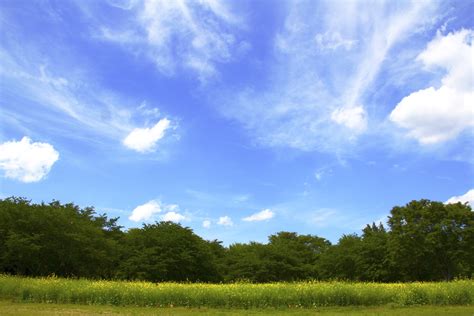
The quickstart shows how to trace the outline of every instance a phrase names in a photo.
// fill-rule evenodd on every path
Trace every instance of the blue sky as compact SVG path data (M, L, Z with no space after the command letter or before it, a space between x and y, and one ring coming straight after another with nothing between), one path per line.
M120 223L128 228L159 220L173 220L190 227L205 238L232 242L265 241L268 235L282 230L319 235L335 242L343 234L358 232L367 223L384 220L392 207L422 198L443 201L474 201L473 137L474 115L474 20L474 1L191 1L112 0L104 1L31 1L5 0L0 3L1 40L0 55L0 196L24 196L36 202L56 200L90 206L113 217L120 216Z

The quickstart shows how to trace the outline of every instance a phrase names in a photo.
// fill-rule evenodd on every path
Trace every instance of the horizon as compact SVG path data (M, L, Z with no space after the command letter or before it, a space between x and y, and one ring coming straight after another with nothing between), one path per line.
M321 236L334 243L344 234L359 233L366 224L385 222L392 207L421 199L444 202L474 202L474 22L469 13L474 11L474 1L353 2L337 1L276 2L264 1L193 1L112 0L98 2L70 1L1 1L0 6L1 47L0 52L0 199L19 195L37 203L55 200L90 207L111 217L121 217L118 223L127 229L162 220L179 222L207 240L219 239L226 245L239 242L266 242L269 235L284 231Z

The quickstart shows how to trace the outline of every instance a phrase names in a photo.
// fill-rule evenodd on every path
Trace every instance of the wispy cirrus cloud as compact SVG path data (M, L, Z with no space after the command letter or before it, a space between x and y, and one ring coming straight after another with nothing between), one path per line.
M275 37L273 58L269 66L269 79L265 89L248 87L232 98L228 95L220 110L225 116L241 123L259 144L272 147L289 147L301 150L337 153L348 151L361 135L371 132L371 118L370 108L365 104L366 98L392 48L418 32L426 25L432 23L436 4L424 1L406 2L396 7L390 2L379 1L375 3L363 2L313 2L309 1L291 5L283 28Z
M146 0L142 1L108 1L109 5L128 11L119 24L114 21L100 26L99 38L122 45L127 50L145 56L152 61L159 71L167 75L172 75L181 70L190 70L195 73L202 82L218 73L216 64L228 62L248 47L248 43L242 40L236 31L242 29L243 20L231 11L228 3L218 0L188 1Z
M5 94L5 98L1 101L2 107L2 120L7 124L12 125L19 130L29 130L33 128L44 131L49 131L53 134L79 139L87 139L88 143L93 139L100 143L120 141L124 140L124 145L140 152L152 151L158 141L163 138L168 127L174 123L168 118L164 117L150 128L138 126L137 121L157 120L157 112L147 107L142 106L136 107L123 105L123 100L117 95L101 87L78 72L68 71L43 58L39 60L34 51L20 52L17 47L12 46L0 48L0 77Z
M95 132L107 137L116 137L125 132L131 127L129 121L131 114L128 110L118 108L109 102L106 95L102 94L79 78L68 78L51 70L48 64L41 64L29 56L24 55L14 56L4 50L0 52L2 58L2 70L0 74L3 88L16 97L28 102L29 107L16 107L15 112L16 116L21 117L37 115L45 122L54 123L64 126L66 122L89 128L88 131ZM5 106L4 111L9 112L9 108ZM18 59L22 59L21 63Z

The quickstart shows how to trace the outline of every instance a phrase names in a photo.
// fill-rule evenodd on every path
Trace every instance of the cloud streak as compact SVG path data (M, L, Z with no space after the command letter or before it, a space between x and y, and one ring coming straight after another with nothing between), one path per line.
M143 106L137 108L120 106L124 102L115 94L104 89L97 85L92 84L93 80L86 80L83 75L72 72L67 72L46 59L40 64L32 51L27 54L14 54L15 50L0 49L1 64L0 71L0 78L2 82L2 89L8 92L8 96L2 103L2 120L20 130L28 130L32 129L38 132L38 127L43 133L48 131L55 136L59 135L72 138L86 139L90 143L92 139L102 144L122 140L125 146L139 152L150 152L155 150L157 142L165 137L165 131L173 124L169 118L163 117L151 128L144 128L136 127L138 121L149 118L156 119L158 114ZM10 104L18 104L14 109Z
M44 125L65 128L75 128L76 132L81 126L84 132L95 133L107 138L117 138L132 127L130 120L132 113L124 108L114 105L117 100L111 95L89 84L79 75L69 72L70 77L66 77L64 72L59 69L51 68L49 61L38 62L33 52L15 54L15 50L8 51L1 49L0 54L2 66L0 72L3 88L11 94L16 95L16 102L22 101L29 104L29 109L26 113L21 107L14 112L20 122L27 122L29 117L36 116L39 121L51 123ZM4 111L10 111L7 106Z
M219 107L224 116L239 122L246 128L258 144L271 147L288 147L306 151L328 152L337 154L346 152L352 149L358 138L365 133L371 133L371 114L365 102L367 94L374 83L385 60L391 49L418 31L420 27L432 21L433 4L421 1L406 3L396 7L387 2L343 2L333 1L328 3L302 2L291 6L284 26L275 38L273 59L269 63L268 82L264 89L248 87L233 97L228 94L225 101L219 100L223 105Z
M274 217L275 214L269 209L265 209L260 212L256 213L242 219L243 221L252 222L259 221L263 221L268 220Z
M232 60L241 47L249 44L239 39L235 31L243 21L229 10L228 4L219 0L187 1L144 0L117 4L114 0L111 5L128 11L125 19L118 24L114 21L100 27L101 33L99 38L122 45L127 50L146 56L157 68L161 73L171 76L181 70L189 70L196 74L202 82L217 74L216 64L228 62ZM126 26L121 28L117 25Z

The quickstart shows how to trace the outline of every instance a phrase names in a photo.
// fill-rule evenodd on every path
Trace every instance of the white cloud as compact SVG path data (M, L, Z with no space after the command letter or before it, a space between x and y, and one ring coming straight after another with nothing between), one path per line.
M78 58L72 50L68 56L62 56L60 52L63 48L60 41L51 40L55 37L51 34L41 43L33 41L27 45L19 45L24 35L15 25L14 20L2 26L10 26L6 32L11 35L0 46L0 81L3 89L9 92L2 105L2 122L6 127L22 131L26 134L40 133L44 135L60 135L65 138L72 138L87 142L87 145L109 146L112 142L115 146L117 140L123 141L124 137L140 124L147 126L150 120L156 121L161 116L158 109L147 107L145 101L137 108L136 100L123 94L119 95L102 87L96 77L94 69L88 69L86 64L77 64ZM115 0L114 4L125 7L132 2ZM48 50L51 54L42 54Z
M265 209L260 212L256 213L242 219L243 221L247 221L251 222L256 221L261 221L268 220L274 217L275 214L269 209Z
M402 99L397 105L390 115L390 120L400 127L408 130L408 136L415 139L422 144L434 144L444 142L454 138L464 131L474 126L474 61L474 47L471 42L474 35L474 30L462 30L444 36L438 33L436 37L428 44L426 48L417 58L428 68L440 68L446 71L439 88L431 87L414 92Z
M331 167L329 166L326 166L319 168L315 171L314 175L317 181L321 181L323 178L324 177L331 174L333 171Z
M136 128L131 131L123 141L124 145L129 148L142 153L153 151L155 150L156 144L159 140L163 138L166 130L170 127L170 120L164 118L159 121L151 128Z
M474 189L471 189L464 194L465 195L458 196L454 196L447 200L446 203L447 204L451 203L455 203L459 202L464 203L468 202L470 206L474 207Z
M207 229L211 227L211 221L209 220L204 220L202 223L202 227Z
M433 9L437 4L421 1L407 2L395 7L386 2L345 1L313 2L297 2L290 7L290 11L280 32L276 35L274 54L268 65L269 78L263 87L242 89L236 98L235 91L231 91L220 100L219 108L223 115L241 123L259 144L272 147L289 147L301 150L328 152L338 154L350 151L360 135L369 129L369 108L364 103L380 70L392 48L419 31L420 27L432 22Z
M105 141L123 139L124 135L133 129L133 119L148 116L140 110L135 111L117 104L127 103L124 98L104 90L99 86L93 85L93 76L89 74L87 81L84 74L77 74L86 70L82 69L74 73L44 59L38 60L33 51L27 55L23 52L10 47L8 51L0 49L0 80L4 88L9 90L19 104L15 107L6 105L2 109L4 116L14 118L15 128L27 128L33 130L40 129L42 133L59 134L65 137L83 139L87 140L88 144L95 143L103 144Z
M233 222L231 218L228 216L222 216L224 217L220 217L217 223L218 225L225 226L233 226Z
M134 6L136 5L137 1L138 0L106 0L109 5L125 10L129 10Z
M319 227L324 227L329 226L341 219L340 215L337 211L329 209L323 209L315 211L311 214L308 221Z
M189 69L195 72L202 81L216 73L215 64L231 60L233 53L239 49L243 42L238 40L233 28L239 28L243 21L229 11L229 4L219 0L185 1L150 0L132 2L113 1L112 5L123 8L130 11L128 15L129 19L119 24L126 26L121 29L117 27L116 21L111 21L110 26L98 28L102 31L102 39L119 43L133 52L143 54L151 60L162 73L171 75L181 68Z
M129 217L130 220L135 222L152 220L156 214L164 212L168 212L162 216L161 219L167 221L176 221L187 220L188 218L178 213L179 211L179 206L176 204L165 204L158 200L151 200L144 204L138 206L134 209Z
M47 143L34 142L29 138L25 136L19 141L8 141L0 144L0 168L4 171L5 177L18 180L27 183L41 181L49 172L54 163L59 159L59 153L55 150L53 146Z
M360 133L366 130L367 126L367 120L366 118L367 114L365 110L362 106L356 106L352 107L345 107L339 108L333 111L331 115L331 119L335 122L348 128L352 130L357 133Z
M171 212L167 212L167 213L163 215L161 219L164 221L165 221L179 222L184 221L189 219L185 216L179 213L172 211Z
M116 138L131 127L130 121L131 113L123 107L119 107L114 104L118 101L115 96L90 84L92 78L84 79L84 75L64 69L45 59L38 60L33 49L26 54L15 47L7 49L0 49L0 54L2 65L0 72L2 86L9 89L17 95L31 102L26 113L18 109L12 113L21 119L26 125L31 122L31 117L38 117L41 122L47 122L51 124L42 124L51 128L65 128L62 132L64 136L64 130L73 128L76 136L78 131L96 132L102 136ZM82 129L76 128L78 124Z
M336 31L337 32L327 32L323 34L318 34L315 36L315 40L319 48L323 50L335 50L340 48L344 48L346 50L350 50L354 44L355 45L357 41L343 38L340 33Z
M159 201L153 200L150 201L142 205L137 206L132 212L132 213L129 217L130 220L136 222L145 220L149 220L154 214L162 212L162 208Z

